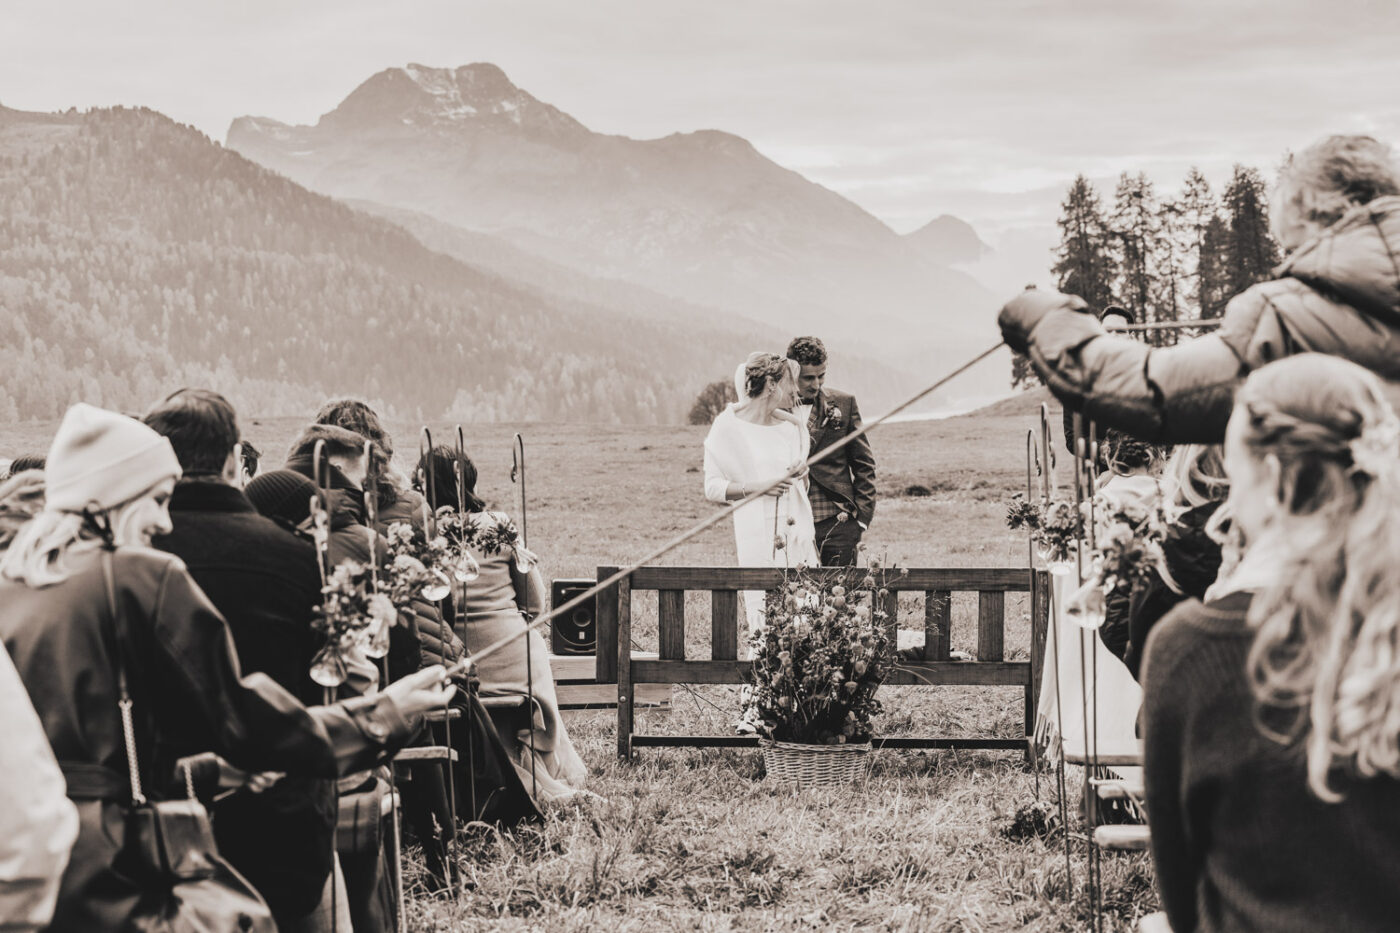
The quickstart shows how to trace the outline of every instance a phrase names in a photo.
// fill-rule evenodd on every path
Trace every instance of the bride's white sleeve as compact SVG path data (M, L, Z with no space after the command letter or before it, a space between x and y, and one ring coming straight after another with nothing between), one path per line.
M731 480L722 473L710 448L710 444L707 441L704 452L704 494L707 499L716 502L723 503L727 501L727 491Z

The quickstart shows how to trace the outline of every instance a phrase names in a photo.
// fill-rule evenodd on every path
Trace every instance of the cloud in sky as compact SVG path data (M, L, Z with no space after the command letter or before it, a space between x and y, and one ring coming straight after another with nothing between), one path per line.
M221 139L231 118L245 113L310 123L376 70L412 62L441 66L491 60L522 87L600 131L645 138L702 128L721 128L749 138L763 153L860 203L901 231L943 212L959 214L987 231L1051 222L1060 194L1077 171L1108 180L1123 170L1145 171L1170 189L1193 162L1219 181L1237 160L1271 170L1283 153L1327 132L1366 131L1400 143L1399 5L1390 0L1123 2L1119 0L985 0L979 3L903 0L859 4L845 0L400 0L254 0L190 3L185 0L52 0L7 8L0 38L0 104L39 111L121 103L148 105Z

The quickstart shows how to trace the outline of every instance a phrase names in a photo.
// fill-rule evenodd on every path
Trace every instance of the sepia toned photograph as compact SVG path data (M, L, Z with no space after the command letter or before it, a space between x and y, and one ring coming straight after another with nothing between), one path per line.
M448 933L452 931L1062 931L1068 933L1394 933L1400 926L1400 3L1383 0L1059 0L592 0L13 1L0 20L0 930L64 933Z

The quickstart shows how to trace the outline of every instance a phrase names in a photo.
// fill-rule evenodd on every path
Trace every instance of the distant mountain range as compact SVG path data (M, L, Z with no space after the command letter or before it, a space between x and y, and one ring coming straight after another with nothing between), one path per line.
M713 327L680 313L642 313L526 287L430 250L403 229L306 190L152 111L121 109L51 115L0 109L0 365L0 418L54 418L77 399L137 411L181 385L206 385L228 393L246 413L308 415L330 394L358 395L403 418L678 423L706 382L731 374L737 347L776 346L781 336L753 325Z
M357 394L398 417L492 420L679 422L704 384L726 377L751 349L781 349L795 333L819 333L831 346L833 383L860 395L867 412L879 412L992 338L995 300L961 268L986 267L995 257L969 225L946 215L903 237L856 205L765 158L740 137L709 130L645 141L602 135L513 85L498 68L478 63L453 70L411 66L379 72L309 128L249 116L233 121L225 148L151 110L122 108L45 115L0 108L0 364L0 418L53 418L75 399L136 411L180 384L212 385L258 416L307 414L329 394ZM989 369L929 401L1000 392L1006 375Z
M227 146L311 189L382 211L408 211L469 232L505 241L523 253L594 278L626 281L695 305L726 311L787 333L816 332L853 352L873 352L895 369L945 364L993 336L996 301L974 279L950 267L949 248L959 257L968 247L947 234L952 218L940 218L926 236L902 237L857 205L764 157L742 138L713 129L646 140L600 134L516 86L493 64L473 64L450 70L416 65L387 69L369 78L313 126L291 126L263 117L238 117L229 128Z

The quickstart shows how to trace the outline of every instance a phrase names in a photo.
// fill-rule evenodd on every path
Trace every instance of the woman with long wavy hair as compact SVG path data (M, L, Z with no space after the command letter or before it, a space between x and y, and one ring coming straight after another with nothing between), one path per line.
M1383 398L1381 381L1362 367L1335 357L1307 353L1271 364L1252 373L1238 394L1226 435L1225 464L1231 486L1227 506L1247 545L1241 560L1199 601L1182 604L1157 626L1149 640L1144 669L1144 724L1147 800L1159 889L1173 930L1394 931L1400 914L1400 584L1400 422Z

